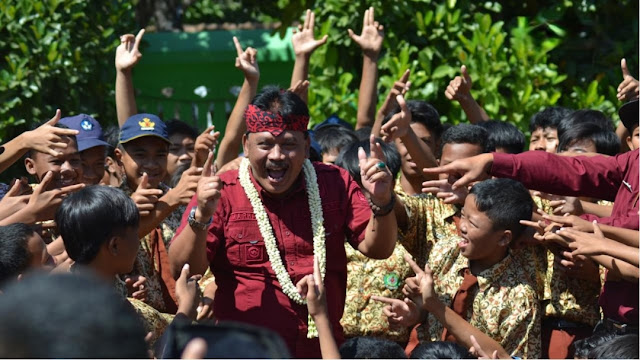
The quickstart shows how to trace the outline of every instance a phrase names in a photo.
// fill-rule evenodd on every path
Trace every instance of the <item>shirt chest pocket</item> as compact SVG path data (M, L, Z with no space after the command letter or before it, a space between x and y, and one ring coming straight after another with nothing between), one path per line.
M227 236L226 249L227 257L231 265L242 267L258 267L265 263L268 259L264 242L256 223L251 221L230 222L227 231Z

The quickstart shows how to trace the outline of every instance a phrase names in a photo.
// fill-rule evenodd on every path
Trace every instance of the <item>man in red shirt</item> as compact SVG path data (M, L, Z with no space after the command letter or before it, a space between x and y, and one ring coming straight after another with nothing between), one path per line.
M269 87L256 97L244 113L248 131L243 138L245 158L238 169L218 176L202 176L196 195L188 206L170 249L170 261L175 274L188 262L195 273L203 273L209 265L218 285L213 308L217 319L239 321L267 327L280 334L295 357L321 357L318 338L308 338L308 311L295 286L304 276L313 273L314 256L318 257L326 289L329 318L315 321L329 321L339 344L342 340L342 330L339 322L344 306L346 287L346 257L344 247L345 238L355 248L371 258L386 258L393 252L397 235L396 220L391 211L394 205L393 180L378 144L373 145L370 158L360 153L363 189L356 184L346 171L337 167L306 161L310 142L306 131L309 119L307 106L296 94ZM203 174L209 174L210 155Z

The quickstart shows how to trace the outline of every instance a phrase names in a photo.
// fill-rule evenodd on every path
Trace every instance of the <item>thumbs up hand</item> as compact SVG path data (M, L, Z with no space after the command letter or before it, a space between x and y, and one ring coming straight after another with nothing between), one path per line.
M466 100L471 97L470 91L472 84L472 80L468 73L466 66L462 64L461 69L461 76L456 76L450 83L447 87L445 92L445 96L450 100L455 100L459 102Z
M619 85L617 89L617 98L621 101L630 101L639 98L639 82L631 74L627 66L626 59L623 58L621 61L621 65L623 80Z
M149 215L154 209L159 197L163 195L162 190L150 188L147 173L145 172L142 176L140 180L139 184L135 192L131 196L135 203L137 207L141 217Z

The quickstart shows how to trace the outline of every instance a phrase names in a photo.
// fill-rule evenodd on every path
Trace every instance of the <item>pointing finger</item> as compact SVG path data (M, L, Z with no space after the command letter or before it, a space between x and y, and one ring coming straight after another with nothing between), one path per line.
M57 124L61 117L61 112L59 108L58 110L57 108L56 113L53 118L52 118L45 124L53 126Z
M234 44L237 52L237 56L240 57L243 53L242 47L237 37L234 36L233 39Z
M132 49L133 52L139 51L139 46L141 42L143 36L145 32L145 29L141 29L138 33L135 38L135 42Z
M622 73L623 77L631 76L630 71L629 72L627 65L626 60L624 57L621 61L621 65Z
M414 262L410 255L406 254L404 256L405 261L409 264L415 273L417 275L421 275L423 274L423 270Z

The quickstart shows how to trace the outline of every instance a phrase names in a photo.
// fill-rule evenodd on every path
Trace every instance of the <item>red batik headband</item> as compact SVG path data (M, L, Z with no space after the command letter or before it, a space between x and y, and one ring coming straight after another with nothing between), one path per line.
M290 115L284 118L279 114L261 110L261 109L254 105L250 104L245 111L244 116L248 132L269 132L275 136L279 136L284 131L299 131L303 132L307 130L309 120L309 116L299 115Z

